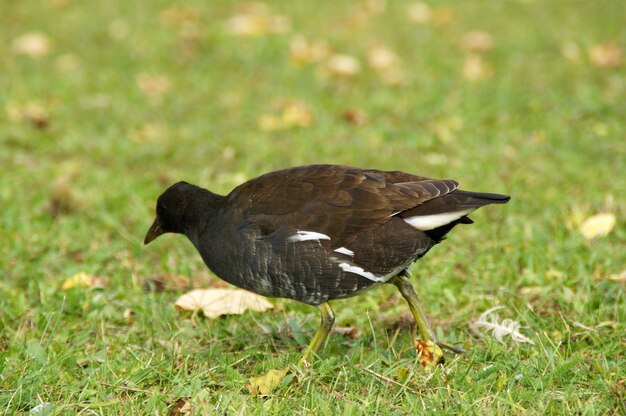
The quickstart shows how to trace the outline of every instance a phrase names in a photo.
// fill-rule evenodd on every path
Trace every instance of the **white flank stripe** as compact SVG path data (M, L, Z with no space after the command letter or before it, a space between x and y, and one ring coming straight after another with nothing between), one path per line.
M340 247L340 248L333 250L336 252L346 255L354 257L354 252L344 247Z
M365 271L363 268L356 266L351 265L347 263L340 263L339 265L344 271L360 275L372 281L377 282L384 282L390 278L391 276L380 277L375 275L370 272Z
M287 238L287 241L292 242L298 242L312 240L330 240L330 237L324 234L310 231L297 231L297 233Z
M475 209L470 209L466 210L432 215L415 216L402 219L415 228L422 231L432 230L439 227L446 225L461 218L474 210Z

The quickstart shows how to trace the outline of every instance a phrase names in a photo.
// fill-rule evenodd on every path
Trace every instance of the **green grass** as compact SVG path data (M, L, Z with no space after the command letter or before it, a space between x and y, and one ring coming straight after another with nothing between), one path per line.
M191 402L197 414L626 414L626 300L624 283L608 278L623 272L626 262L626 104L626 67L600 68L587 57L592 46L614 42L626 51L626 8L619 2L434 2L431 22L420 26L407 20L406 3L388 1L386 11L370 16L355 2L269 2L271 13L286 15L292 24L287 33L253 37L232 36L223 23L238 10L234 3L187 0L177 10L187 10L188 22L165 25L162 12L172 4L164 1L1 1L0 25L0 179L0 413L21 414L46 401L48 414L168 414L178 403ZM225 194L245 178L283 167L320 162L402 170L428 176L458 178L466 189L512 194L509 205L489 207L473 215L476 225L457 227L448 239L413 267L415 287L442 338L470 349L432 372L420 370L407 328L394 329L393 321L409 310L391 286L334 304L338 326L357 326L363 334L355 340L333 335L306 377L266 398L251 397L244 386L249 377L295 362L319 323L315 308L276 299L279 312L194 320L178 314L172 305L183 290L148 291L145 283L156 276L183 276L191 284L206 286L216 283L188 242L173 235L144 248L141 241L153 218L155 198L171 182L183 179ZM288 50L295 34L326 43L331 50L359 58L361 73L350 79L324 78L324 63L295 65ZM519 321L536 344L500 344L491 337L475 339L467 325L488 307L501 304L508 308L502 315ZM470 30L488 31L494 47L481 55L491 74L476 83L462 77L465 54L461 38ZM618 226L606 237L587 242L569 223L575 210L590 214L609 210L617 216ZM289 102L304 103L313 115L311 126L269 131L258 128L261 116L278 113ZM379 44L397 53L404 76L402 85L386 85L367 63L368 50ZM32 30L44 33L50 41L48 54L37 59L19 54L13 40ZM110 279L104 289L58 290L64 279L82 271ZM149 73L167 78L170 90L150 100L137 85ZM364 124L346 122L346 111L365 114ZM567 44L574 60L565 58L562 51ZM31 114L35 103L47 114Z

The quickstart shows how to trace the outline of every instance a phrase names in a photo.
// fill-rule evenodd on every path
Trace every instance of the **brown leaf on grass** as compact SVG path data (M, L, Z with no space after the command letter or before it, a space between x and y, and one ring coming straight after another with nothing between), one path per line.
M616 224L616 216L611 213L602 213L593 215L585 219L580 225L578 229L581 234L588 240L607 236L614 228Z
M346 19L343 24L347 27L354 28L365 26L374 17L384 12L386 8L386 0L364 0L359 3L349 11Z
M158 102L162 99L164 95L170 91L172 86L171 82L167 76L159 74L147 73L141 73L137 75L136 80L138 86L141 92L152 102Z
M623 58L622 48L617 42L613 41L591 46L588 50L588 56L591 63L598 68L616 68L621 66Z
M403 72L400 66L400 61L396 54L388 48L379 45L369 49L368 54L368 62L371 68L377 71L383 83L387 85L396 85L402 82L404 78Z
M280 34L288 32L291 28L290 20L285 16L272 14L270 9L265 3L257 2L246 4L225 22L226 30L231 34L237 36L245 36L254 37L272 34Z
M384 328L388 329L392 331L398 331L408 329L412 330L415 326L415 322L412 314L407 312L398 315L394 315L390 318L386 318L383 323Z
M298 35L291 39L289 49L290 47L290 56L293 61L298 64L309 64L319 62L326 58L329 52L327 46L324 42L308 40L302 36Z
M399 60L396 54L388 48L383 46L374 46L368 50L368 62L370 66L374 69L378 71L385 71L397 66L399 62Z
M361 65L358 59L352 56L344 54L337 54L330 56L326 63L326 69L327 73L330 77L341 78L352 78L359 74L361 70Z
M75 173L71 173L57 178L53 183L46 202L43 209L50 214L54 218L58 217L62 215L70 214L80 209L81 203L72 184Z
M432 22L434 26L446 26L454 23L457 19L457 14L456 10L450 7L442 6L444 7L438 7L433 9L431 14L432 16Z
M48 109L38 102L28 102L21 105L9 104L6 108L8 119L14 122L25 122L30 124L37 129L44 130L50 125L50 119Z
M156 143L161 142L166 139L169 135L169 131L167 126L157 122L151 122L145 124L137 129L130 135L131 139L136 142L143 143Z
M258 126L261 131L269 131L284 130L299 127L309 127L313 122L313 115L307 105L301 102L290 102L285 104L279 112L274 114L269 114L261 116L258 121Z
M49 54L51 47L51 43L48 36L41 32L28 32L14 39L12 43L12 49L15 54L20 55L28 56L32 58L41 58Z
M462 39L462 46L465 51L472 53L484 53L492 49L493 45L493 37L488 32L484 31L477 31L479 30L467 32Z
M154 291L158 292L169 291L178 291L187 290L193 287L193 283L190 279L180 275L166 275L152 276L145 280L143 287L145 291Z
M414 23L419 24L426 24L430 22L432 15L431 7L427 3L421 2L417 2L407 5L407 15L409 20Z
M79 272L68 278L63 281L60 286L60 290L66 291L72 288L95 288L93 287L101 288L105 287L109 285L109 280L104 277L96 276L89 274L85 272Z
M463 63L462 70L462 74L465 79L471 82L475 82L483 80L491 76L492 74L492 70L489 65L485 63L480 55L474 54L468 54Z
M338 334L354 340L355 339L356 339L361 336L361 331L356 327L333 327L331 331L334 334Z
M444 360L443 352L439 346L432 341L428 340L419 340L415 339L414 343L418 356L419 363L421 364L423 368L432 368L438 364L443 364Z
M347 122L351 124L358 125L364 125L367 121L367 114L361 110L350 109L344 111L341 116Z
M199 19L199 12L197 8L189 6L172 6L161 11L160 16L161 21L164 26L179 28L188 25L194 25Z
M180 310L196 311L201 310L207 318L213 318L230 314L242 314L248 310L263 312L274 307L274 306L262 297L247 291L238 289L195 289L183 295L175 302L175 306Z
M133 325L132 324L134 320L135 314L133 310L129 308L126 308L123 313L123 318L127 326Z
M168 416L175 416L188 415L192 414L192 407L189 401L180 397L175 403L170 406Z
M626 283L626 269L619 274L612 274L607 277L609 278L607 279L612 280L617 282Z

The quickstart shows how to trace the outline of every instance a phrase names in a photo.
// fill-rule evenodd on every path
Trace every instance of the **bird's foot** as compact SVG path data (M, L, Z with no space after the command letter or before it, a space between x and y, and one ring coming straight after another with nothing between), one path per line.
M462 354L467 352L465 349L441 342L437 340L435 343L441 348L444 349L454 352L456 354Z
M248 386L249 391L253 394L264 396L271 394L281 383L291 371L290 367L282 369L273 369L264 375L250 378Z

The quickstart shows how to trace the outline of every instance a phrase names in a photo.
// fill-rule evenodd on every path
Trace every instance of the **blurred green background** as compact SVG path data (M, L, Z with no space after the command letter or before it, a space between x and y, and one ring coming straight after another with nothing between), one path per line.
M625 413L625 330L626 96L626 3L618 1L396 2L380 0L321 2L136 1L0 0L0 409L6 413L27 412L38 405L51 414L91 411L104 414L176 414L186 403L198 413L294 412L304 414L417 413L436 408L443 412L542 413ZM247 377L295 361L319 319L311 308L277 300L280 312L194 322L174 312L173 301L188 287L218 285L187 241L167 237L146 249L140 243L153 218L156 198L168 184L182 179L224 194L245 180L274 169L309 163L336 163L458 179L465 189L511 194L511 203L473 214L476 225L461 227L413 268L420 296L444 339L471 347L471 352L430 374L416 368L407 327L397 331L395 319L408 311L401 298L387 288L335 304L339 326L354 325L364 332L356 341L335 334L308 377L265 400L249 396L244 386ZM485 309L503 303L510 317L529 327L535 346L473 338L467 325ZM80 271L105 278L104 287L59 289L62 282ZM594 239L581 233L586 218L609 213L609 221Z

